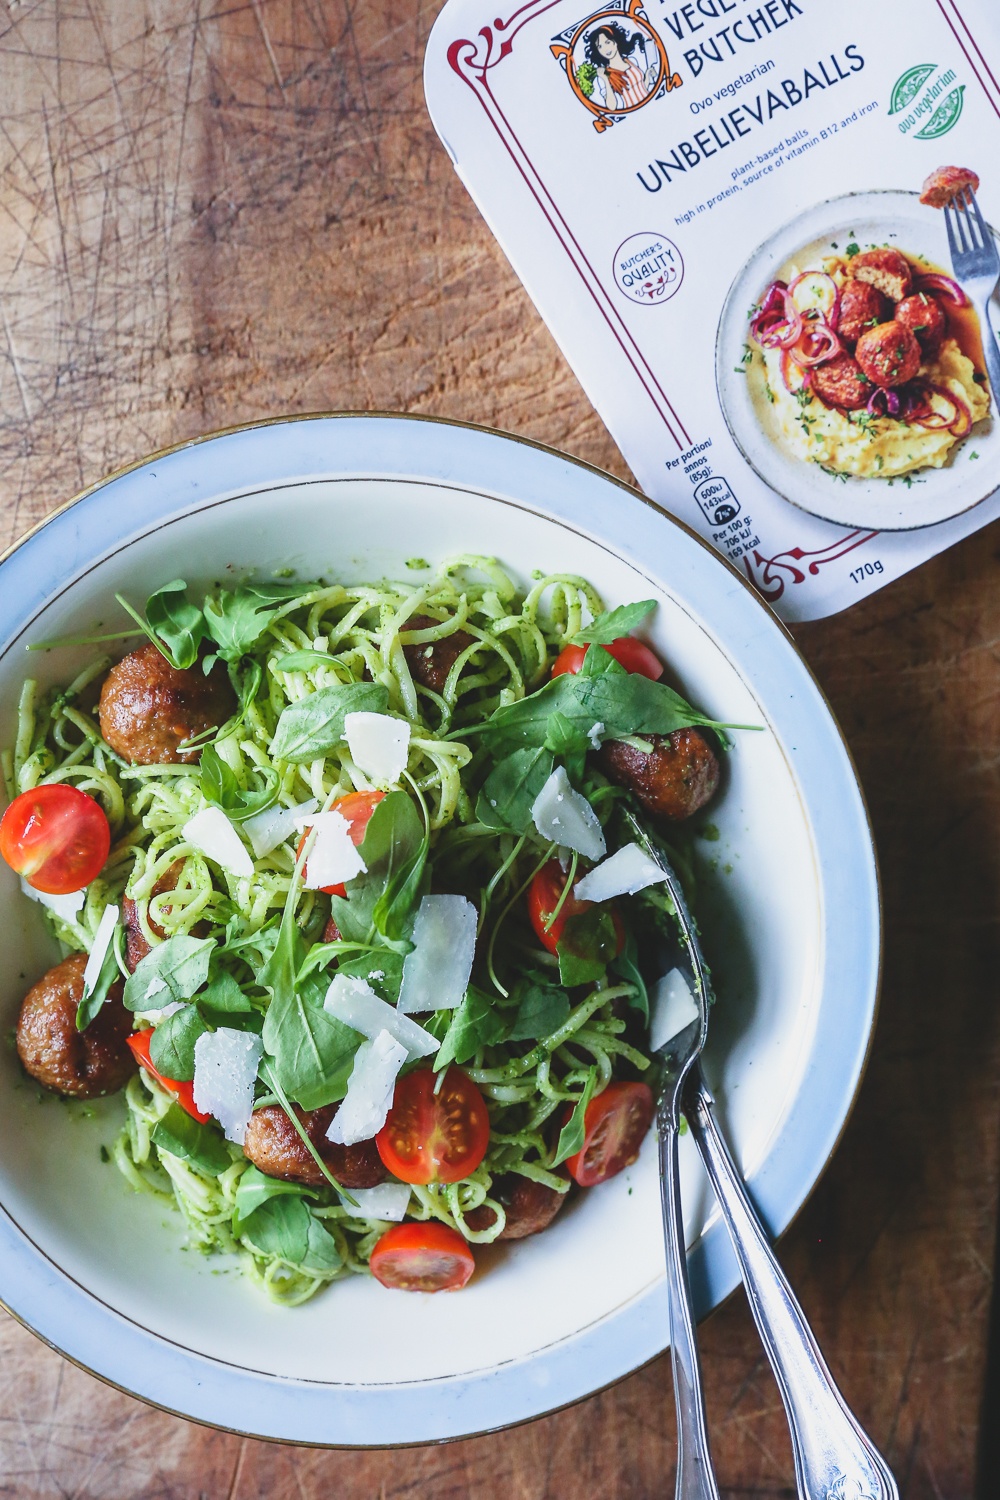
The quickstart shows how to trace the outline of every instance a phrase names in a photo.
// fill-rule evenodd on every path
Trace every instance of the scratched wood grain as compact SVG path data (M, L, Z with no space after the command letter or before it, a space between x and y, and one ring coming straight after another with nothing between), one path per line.
M551 442L626 477L626 468L451 170L425 115L420 77L423 48L437 5L413 0L25 0L0 9L0 537L4 544L85 485L150 450L223 425L284 412L348 407L398 409L478 420ZM840 617L800 629L799 637L847 732L869 799L882 861L888 934L882 1016L863 1093L830 1171L784 1242L782 1253L837 1375L898 1472L904 1500L964 1500L971 1495L992 1272L1000 1147L1000 1018L996 1005L1000 588L994 527ZM252 1497L565 1500L581 1495L648 1500L671 1493L673 1425L668 1369L662 1360L581 1406L503 1435L405 1452L331 1453L238 1440L159 1413L98 1383L4 1318L0 1323L0 1495L33 1500L248 1500ZM724 1496L774 1500L795 1494L780 1404L740 1297L708 1320L703 1335L711 1424Z

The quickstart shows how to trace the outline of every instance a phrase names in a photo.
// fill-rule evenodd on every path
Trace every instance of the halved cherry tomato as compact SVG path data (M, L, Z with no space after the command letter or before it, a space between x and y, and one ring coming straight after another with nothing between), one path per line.
M663 675L664 666L650 648L634 637L627 636L618 638L602 647L630 673L640 674L655 682ZM581 644L565 646L557 657L550 674L552 678L568 673L574 674L580 671L589 646Z
M552 912L556 909L568 877L557 860L551 860L534 877L527 893L528 913L533 929L544 947L553 954L557 953L558 943L568 918L591 909L596 903L578 900L571 889L555 918L548 926ZM624 948L625 936L624 927L616 910L612 907L611 912L618 940L618 953Z
M351 841L357 848L362 843L375 806L384 798L385 793L381 791L361 791L348 794L334 803L330 810L340 812L348 822ZM342 882L333 886L317 888L328 894L346 897L346 887ZM296 858L301 855L310 830L306 827L297 847ZM304 872L305 879L308 869L308 860Z
M151 1062L150 1047L154 1027L131 1034L127 1039L127 1043L140 1065L158 1081L168 1092L173 1093L181 1107L191 1116L200 1123L206 1123L213 1117L200 1111L194 1103L193 1085L191 1081L174 1080L161 1074Z
M468 1244L455 1230L439 1222L430 1221L423 1223L400 1223L389 1230L377 1241L370 1258L370 1269L377 1280L386 1287L410 1291L432 1292L460 1289L468 1282L475 1268L474 1256Z
M584 1118L585 1137L583 1148L564 1163L578 1185L589 1187L603 1182L614 1176L635 1160L654 1116L654 1101L651 1089L642 1082L613 1082L587 1106Z
M386 1168L403 1182L420 1185L458 1182L474 1171L485 1157L490 1131L489 1117L482 1094L469 1077L457 1067L450 1066L436 1094L437 1074L430 1068L422 1068L397 1079L393 1102L385 1123L374 1139L381 1159Z
M0 821L0 852L6 862L34 888L49 894L67 894L80 890L99 874L108 857L111 837L107 816L94 798L67 784L48 783L21 794L12 801Z

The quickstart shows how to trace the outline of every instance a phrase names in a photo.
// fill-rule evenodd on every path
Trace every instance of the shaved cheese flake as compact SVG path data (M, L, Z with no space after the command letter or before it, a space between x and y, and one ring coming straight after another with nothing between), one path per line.
M606 851L606 843L600 822L586 798L573 789L564 767L560 766L553 771L536 798L531 810L533 822L540 835L544 838L593 860L602 859Z
M456 894L424 895L417 912L412 933L414 948L404 959L398 1011L406 1014L455 1008L461 1004L467 991L474 959L478 920L476 908L464 897Z
M86 898L86 888L64 895L57 895L40 891L30 885L22 876L20 880L21 889L26 896L47 908L62 921L72 922L83 906Z
M331 982L324 1003L324 1009L334 1017L372 1041L385 1030L406 1049L408 1062L438 1051L439 1042L422 1027L377 996L367 981L359 977L337 974Z
M222 1126L227 1139L239 1144L243 1143L253 1106L254 1084L263 1051L262 1037L252 1033L220 1027L216 1032L206 1032L197 1038L194 1051L195 1064L193 1086L194 1101L199 1110L215 1117Z
M652 996L650 1030L650 1047L652 1051L658 1050L692 1023L699 1019L699 1010L686 979L678 969L673 969L656 983Z
M346 1094L326 1133L328 1139L336 1144L351 1145L372 1139L385 1123L392 1102L396 1078L407 1057L407 1050L387 1031L381 1031L374 1039L363 1043L356 1054Z
M299 825L298 820L307 814L316 811L319 805L317 799L313 798L292 807L273 806L244 820L243 828L249 838L256 858L261 859L287 840Z
M592 747L595 751L599 750L601 746L605 728L603 721L597 721L587 732L588 738Z
M182 837L207 857L238 877L251 877L254 872L253 862L245 848L234 825L219 807L208 807L198 813L183 826Z
M632 894L649 886L664 881L664 873L658 864L634 841L618 850L577 882L574 888L574 896L581 901L603 902L622 895Z
M360 711L346 714L344 720L345 736L352 759L361 770L380 786L397 783L407 763L411 727L406 721L383 714Z
M306 864L305 886L310 889L321 889L342 884L368 869L351 837L351 826L341 812L332 810L312 816L301 816L296 821L296 827L315 831L315 840L307 855Z
M397 1222L401 1222L404 1218L408 1208L412 1190L408 1184L391 1181L366 1189L350 1189L350 1197L356 1201L353 1205L344 1198L344 1206L361 1218Z
M83 980L83 998L87 999L93 991L98 981L106 954L111 944L120 915L119 906L109 904L102 915L86 965Z

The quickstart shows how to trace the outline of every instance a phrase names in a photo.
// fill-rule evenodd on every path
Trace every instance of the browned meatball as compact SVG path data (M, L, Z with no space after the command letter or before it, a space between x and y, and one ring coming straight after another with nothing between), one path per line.
M461 628L439 640L422 644L416 643L404 645L403 650L411 675L416 682L440 694L443 690L449 673L459 655L473 643L474 638ZM417 615L408 620L404 628L408 631L432 628L441 623L429 617Z
M921 359L920 346L914 334L900 322L894 320L866 331L859 340L855 350L856 359L864 374L877 385L884 387L900 386L913 379L919 370Z
M842 291L837 323L837 332L843 341L854 344L867 328L887 320L892 316L891 303L876 287L864 281L850 280L845 285Z
M168 762L196 762L200 756L200 746L182 753L178 747L183 741L220 725L236 710L236 700L223 667L218 662L207 678L199 665L187 670L174 669L152 642L125 657L111 669L102 686L99 705L101 733L112 749L131 763L147 765Z
M19 1057L26 1071L45 1087L70 1097L88 1099L118 1091L138 1069L126 1040L133 1028L132 1016L121 1005L122 984L116 981L98 1015L83 1032L76 1029L76 1011L83 997L83 978L88 955L80 953L71 955L44 975L29 991L22 1004L17 1024L16 1041Z
M505 1226L497 1238L501 1240L515 1240L524 1238L546 1229L553 1222L569 1195L517 1174L512 1173L499 1177L492 1186L491 1195L503 1205L506 1212ZM465 1214L465 1222L473 1232L480 1232L491 1227L496 1221L495 1211L485 1204Z
M830 360L812 368L812 390L825 404L845 410L856 410L865 406L873 393L873 386L867 379L854 357L843 351Z
M932 295L925 292L916 292L900 302L895 311L895 320L911 331L916 337L924 354L931 355L939 349L948 328L947 315L940 301Z
M970 169L952 166L944 166L936 169L925 179L920 196L920 203L941 209L959 193L970 187L974 191L978 190L980 182L978 175Z
M689 817L709 801L717 789L720 772L719 761L702 733L693 728L683 728L667 736L643 736L653 744L653 750L647 753L624 741L606 740L597 755L601 768L610 779L628 788L650 814L672 821L680 821Z
M323 1185L326 1180L285 1111L279 1106L267 1106L252 1113L243 1146L244 1154L259 1170L267 1175L314 1186ZM336 1103L310 1112L294 1106L298 1118L314 1147L337 1182L346 1188L369 1188L381 1183L387 1175L373 1140L346 1147L326 1140L326 1132L339 1107Z
M909 262L903 254L891 248L881 247L863 252L854 257L850 263L851 276L860 281L869 283L885 294L893 302L901 301L910 292L912 284L912 269Z

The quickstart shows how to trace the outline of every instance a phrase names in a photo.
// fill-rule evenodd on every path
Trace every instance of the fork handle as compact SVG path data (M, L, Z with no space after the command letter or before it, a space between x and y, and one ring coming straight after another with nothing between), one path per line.
M661 1108L657 1120L661 1192L666 1251L670 1341L677 1423L678 1450L675 1500L720 1500L711 1459L704 1406L704 1398L688 1275L680 1189L678 1146L679 1124L675 1106L672 1112Z
M984 356L990 385L993 404L994 420L1000 403L1000 352L996 333L990 320L990 297L973 299L979 315Z
M848 1408L831 1375L803 1313L777 1261L717 1123L712 1096L699 1074L689 1085L686 1098L688 1120L729 1229L754 1318L775 1374L791 1430L799 1500L898 1500L898 1490L889 1469Z

